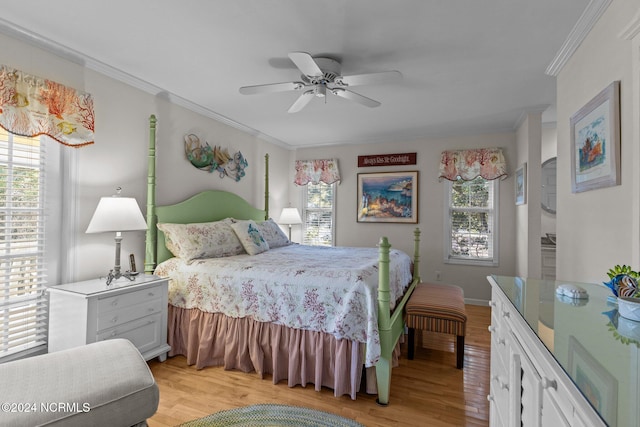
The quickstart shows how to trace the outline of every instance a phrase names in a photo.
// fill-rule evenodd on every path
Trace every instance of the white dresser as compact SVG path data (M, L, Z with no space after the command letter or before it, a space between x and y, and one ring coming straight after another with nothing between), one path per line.
M104 279L98 279L66 284L48 288L50 298L48 352L53 352L94 342L115 338L126 338L134 344L146 360L158 357L160 361L164 361L170 348L167 344L167 327L168 281L157 276L149 275L138 275L134 281L121 278L107 286Z
M580 284L589 292L589 299L584 301L566 300L555 295L556 282L490 275L488 279L492 287L491 353L490 382L490 426L640 426L637 401L639 393L638 369L639 365L638 350L640 342L621 336L624 319L619 320L616 306L607 301L608 289L601 285Z

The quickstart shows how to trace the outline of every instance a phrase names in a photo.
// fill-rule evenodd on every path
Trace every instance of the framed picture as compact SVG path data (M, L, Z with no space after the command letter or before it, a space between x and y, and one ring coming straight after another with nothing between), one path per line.
M609 425L616 425L618 404L618 383L615 377L602 366L600 362L591 355L573 335L570 335L568 346L569 355L568 372L571 378L590 403L601 415Z
M601 92L570 118L571 131L571 174L572 192L576 193L620 184L620 128L619 81L615 81Z
M408 171L404 172L366 173L359 173L357 183L357 195L358 199L357 222L412 223L418 223L418 171Z
M527 175L526 170L526 162L521 167L516 170L515 179L515 197L516 205L522 205L526 203L526 183L527 185L526 178Z

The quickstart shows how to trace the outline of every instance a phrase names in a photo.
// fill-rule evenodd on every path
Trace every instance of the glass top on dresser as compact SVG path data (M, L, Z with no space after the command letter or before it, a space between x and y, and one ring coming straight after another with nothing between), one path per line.
M559 285L571 282L530 279L502 276L491 276L548 350L602 417L611 426L637 426L640 422L640 359L638 355L640 347L640 323L619 316L617 304L610 289L602 284L570 283L584 288L588 294L588 299L573 299L555 294Z

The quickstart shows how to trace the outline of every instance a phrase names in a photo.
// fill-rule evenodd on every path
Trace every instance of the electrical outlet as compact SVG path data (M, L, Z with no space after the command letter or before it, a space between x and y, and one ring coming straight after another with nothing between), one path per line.
M441 279L441 271L437 270L435 272L437 282L438 281L442 280Z

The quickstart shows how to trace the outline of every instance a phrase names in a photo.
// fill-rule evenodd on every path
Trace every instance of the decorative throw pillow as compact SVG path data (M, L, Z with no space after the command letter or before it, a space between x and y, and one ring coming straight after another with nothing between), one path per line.
M231 224L231 227L235 232L247 253L250 255L255 255L268 250L270 247L258 228L256 223L252 220L235 220L236 222Z
M214 222L202 223L181 224L165 223L158 223L157 226L164 234L166 247L177 257L181 258L188 262L202 258L215 258L236 255L244 253L244 249L236 234L232 229L229 220L223 220Z
M257 224L257 226L262 235L265 239L270 249L285 246L292 244L285 233L284 233L280 227L273 219L269 218L269 219Z

